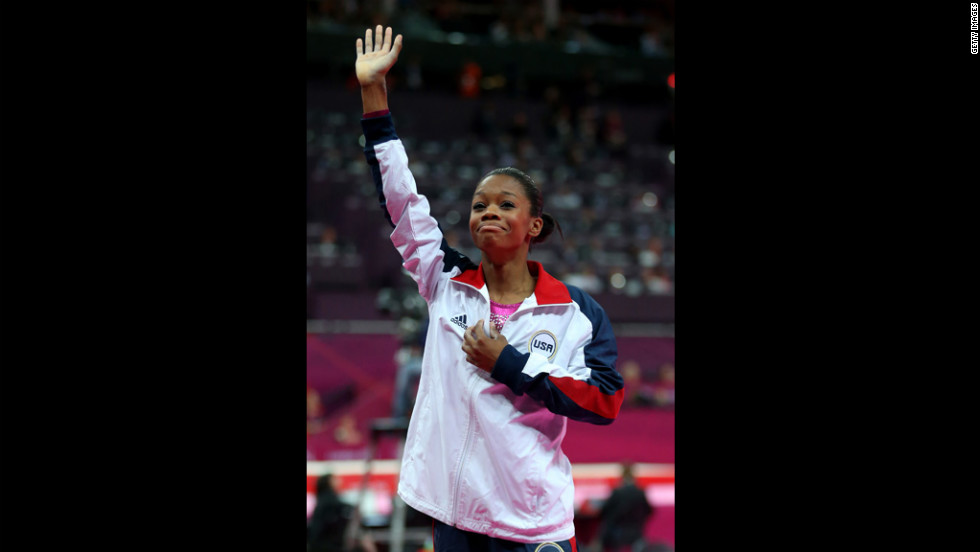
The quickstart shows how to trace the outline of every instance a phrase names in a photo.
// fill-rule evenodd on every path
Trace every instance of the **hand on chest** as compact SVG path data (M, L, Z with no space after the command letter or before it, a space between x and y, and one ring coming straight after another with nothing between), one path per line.
M448 313L440 317L440 325L444 331L455 335L459 342L464 341L464 331L483 319L483 332L489 335L493 326L494 331L502 336L521 353L536 353L542 355L552 361L558 355L561 344L559 337L565 334L569 323L568 316L557 312L568 308L554 307L542 307L515 309L511 312L492 312L489 305L485 304L480 308L471 308L471 312L466 312L462 309L457 312Z

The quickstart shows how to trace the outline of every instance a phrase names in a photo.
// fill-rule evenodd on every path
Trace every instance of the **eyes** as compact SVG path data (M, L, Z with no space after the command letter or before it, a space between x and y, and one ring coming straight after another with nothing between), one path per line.
M515 208L515 203L506 200L500 203L500 209L511 209ZM480 211L486 208L486 204L483 202L475 202L472 207L473 211Z

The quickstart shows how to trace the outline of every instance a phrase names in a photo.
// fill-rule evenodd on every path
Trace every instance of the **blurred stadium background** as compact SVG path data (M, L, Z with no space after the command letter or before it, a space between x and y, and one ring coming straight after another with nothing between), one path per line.
M467 199L480 176L492 168L512 165L528 171L544 189L545 209L555 215L564 230L530 252L551 273L590 292L606 310L615 328L628 397L618 420L605 428L570 421L563 449L575 467L577 536L580 548L592 550L599 520L596 511L619 482L622 462L634 463L637 479L655 510L644 530L649 550L674 547L674 1L643 2L547 0L385 1L307 0L307 275L308 297L307 378L308 420L307 435L308 515L314 510L316 479L325 472L336 476L343 499L359 506L360 522L380 550L425 549L428 523L409 510L398 543L392 542L399 432L382 430L383 421L410 410L425 307L391 243L362 151L360 91L353 73L354 41L369 27L382 24L405 36L405 47L389 78L389 104L421 192L427 196L450 244L478 261L467 230Z

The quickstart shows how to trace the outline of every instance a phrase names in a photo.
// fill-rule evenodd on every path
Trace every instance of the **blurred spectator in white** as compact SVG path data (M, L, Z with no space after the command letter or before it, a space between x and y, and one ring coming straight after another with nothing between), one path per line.
M659 237L651 237L646 244L646 248L640 251L637 255L638 264L642 267L647 268L652 268L660 265L661 263L664 248L662 239Z
M582 204L582 197L578 192L566 185L562 184L558 189L549 196L549 204L553 209L560 210L576 210L580 208Z
M647 294L647 290L644 282L639 277L627 277L624 291L627 296L635 297Z
M670 294L673 288L670 276L662 265L643 269L642 277L647 290L650 294L659 295Z
M601 293L604 287L601 279L595 272L594 268L589 264L581 264L579 270L575 272L565 274L563 280L569 284L577 287L588 293L593 294Z
M339 256L340 252L338 241L338 233L334 227L327 225L324 229L320 237L319 247L318 247L320 256L324 259L334 259Z

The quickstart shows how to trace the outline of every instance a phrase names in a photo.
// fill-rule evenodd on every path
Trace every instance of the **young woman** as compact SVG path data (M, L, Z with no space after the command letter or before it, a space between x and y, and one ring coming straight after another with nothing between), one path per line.
M385 76L397 59L404 39L379 26L357 41L356 74L361 86L365 151L385 214L394 228L391 238L429 307L429 322L417 399L409 424L397 493L408 505L434 518L435 551L480 551L575 552L571 464L560 448L568 419L608 425L617 415L623 399L623 380L615 368L616 346L610 323L602 308L587 294L550 276L539 263L527 260L530 245L542 241L557 227L554 218L543 212L542 195L528 174L513 168L495 169L478 182L472 197L469 225L471 236L482 255L479 265L449 247L429 209L428 199L419 194L388 108Z

